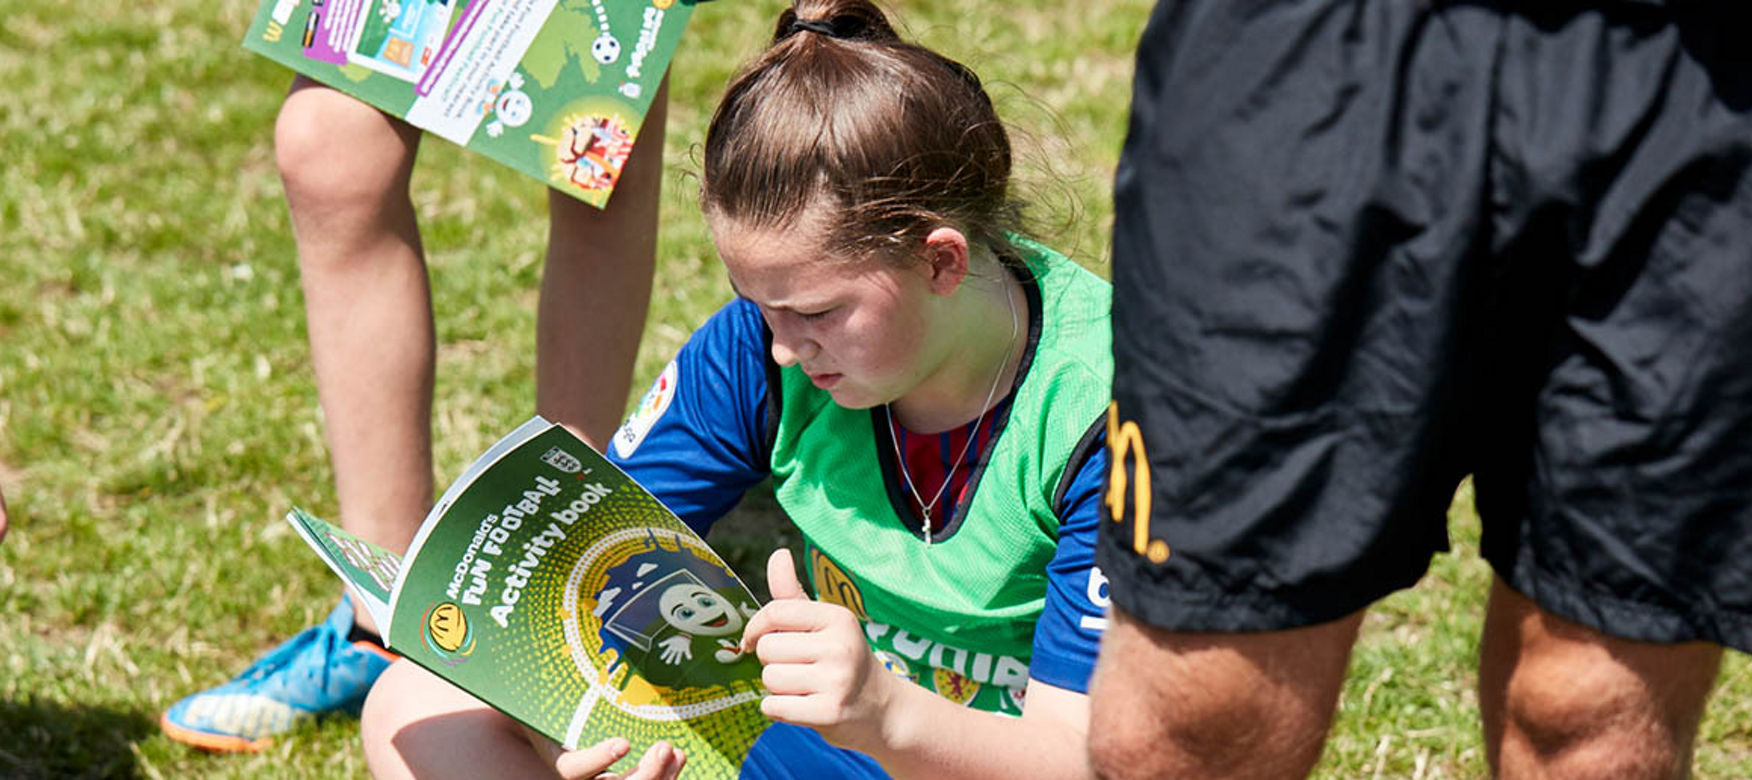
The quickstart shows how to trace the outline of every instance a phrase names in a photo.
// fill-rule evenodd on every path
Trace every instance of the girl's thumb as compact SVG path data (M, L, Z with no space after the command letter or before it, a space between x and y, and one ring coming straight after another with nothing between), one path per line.
M772 552L767 565L767 578L772 600L791 599L808 599L807 595L796 573L791 552L787 549L781 548Z

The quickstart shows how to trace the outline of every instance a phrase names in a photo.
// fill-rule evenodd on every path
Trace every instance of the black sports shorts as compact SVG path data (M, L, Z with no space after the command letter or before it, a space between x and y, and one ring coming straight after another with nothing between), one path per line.
M1473 473L1484 527L1483 555L1507 584L1549 611L1622 638L1666 642L1706 640L1752 652L1752 27L1732 2L1456 2L1396 0L1160 1L1140 42L1130 127L1117 177L1114 261L1115 412L1110 421L1110 510L1097 555L1116 604L1148 624L1186 631L1276 630L1337 619L1418 580L1447 540L1445 511L1461 478Z

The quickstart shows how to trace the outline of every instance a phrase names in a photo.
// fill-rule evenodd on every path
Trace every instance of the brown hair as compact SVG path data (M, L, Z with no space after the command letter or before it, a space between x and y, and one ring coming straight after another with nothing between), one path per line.
M1020 229L1020 204L1010 197L1011 148L1008 136L977 76L962 64L898 37L881 11L868 0L798 0L779 17L771 46L732 81L708 128L700 203L705 213L761 229L792 223L818 202L829 207L825 247L833 252L894 258L910 255L932 228L949 225L1007 255L1007 234Z

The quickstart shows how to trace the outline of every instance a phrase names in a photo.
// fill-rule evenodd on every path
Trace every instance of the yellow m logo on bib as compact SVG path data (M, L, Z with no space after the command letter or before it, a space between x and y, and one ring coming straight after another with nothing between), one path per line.
M869 618L863 603L861 593L852 579L830 559L811 545L809 552L811 578L816 590L816 598L823 602L837 604L853 612L861 621L868 622Z

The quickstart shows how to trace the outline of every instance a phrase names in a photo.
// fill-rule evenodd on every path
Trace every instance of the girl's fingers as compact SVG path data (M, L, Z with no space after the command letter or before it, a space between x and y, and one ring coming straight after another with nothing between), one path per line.
M667 766L667 770L662 776L662 780L676 780L685 766L687 757L685 753L678 748L673 751L673 758Z
M805 600L782 600L770 602L759 610L749 621L744 633L742 646L745 652L756 647L761 637L769 633L782 632L820 632L832 626L841 616L837 613L844 611L844 607Z
M818 694L809 695L769 695L761 700L761 713L771 720L795 725L821 727L836 725L837 721L830 710L837 709L830 704L828 697Z
M651 746L642 757L632 773L625 776L624 780L675 780L685 762L685 754L665 741L659 741Z
M615 737L604 740L598 744L562 753L555 762L555 770L564 778L594 778L605 771L629 752L630 744L623 738Z
M816 662L821 659L823 646L820 636L814 633L776 632L767 634L757 640L755 647L758 659L764 664L804 664Z
M777 664L766 666L762 671L762 683L769 694L785 696L807 695L819 692L827 681L823 679L823 670L814 665L802 664Z

